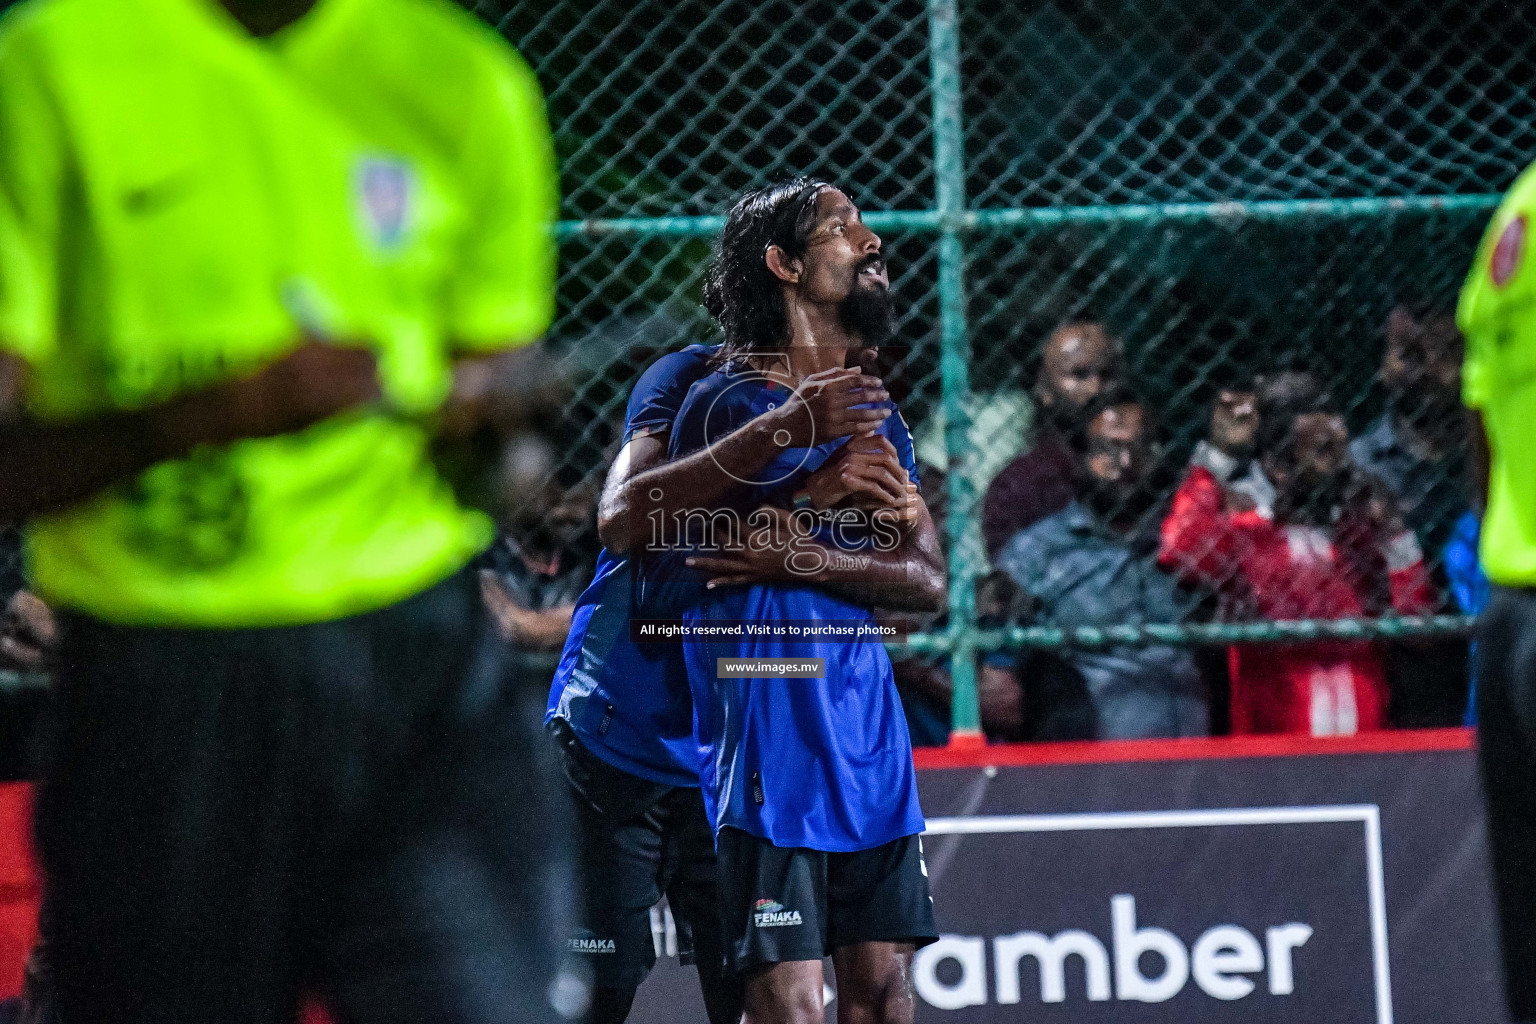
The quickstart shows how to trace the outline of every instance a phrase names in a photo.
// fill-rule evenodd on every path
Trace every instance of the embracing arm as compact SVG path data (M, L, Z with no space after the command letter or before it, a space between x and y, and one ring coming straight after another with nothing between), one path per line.
M366 350L309 342L249 377L183 394L141 410L104 413L71 423L47 424L30 420L21 414L21 397L27 374L25 365L13 356L0 354L0 523L18 522L72 505L159 462L185 455L198 445L289 433L379 396L374 355Z
M611 553L628 552L657 514L664 518L690 509L711 507L718 499L762 469L781 449L773 437L781 429L779 410L773 410L755 418L712 445L670 462L665 461L665 441L655 435L634 438L622 448L609 472L599 504L597 519L600 538Z
M922 499L913 494L913 524L901 534L900 542L887 551L873 544L858 552L810 541L805 530L796 528L792 512L765 506L753 515L753 537L772 536L781 542L773 544L748 543L743 548L713 556L692 556L686 563L710 576L707 588L762 583L784 583L816 587L865 607L928 612L941 610L947 594L947 576L937 531ZM901 515L890 508L877 514L888 514L894 531ZM785 536L798 538L794 546L783 542ZM771 526L757 516L774 517ZM856 568L840 567L857 561Z
M943 609L947 594L947 574L937 530L921 497L912 497L917 504L916 521L894 550L884 551L874 548L867 552L870 561L856 570L830 568L830 556L844 553L835 548L825 548L829 567L814 575L810 582L837 596L862 605L908 611L932 612Z
M808 447L826 440L874 430L889 416L889 409L864 407L889 400L880 380L854 369L838 368L809 377L776 408L764 412L697 451L664 463L664 445L655 437L636 437L623 447L609 473L598 509L598 530L605 547L616 553L627 552L657 514L664 518L696 508L707 508L765 467L785 448Z

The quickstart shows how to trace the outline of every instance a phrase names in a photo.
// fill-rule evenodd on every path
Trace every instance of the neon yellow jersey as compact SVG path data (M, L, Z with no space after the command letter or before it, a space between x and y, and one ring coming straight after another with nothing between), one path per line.
M1486 231L1458 306L1458 323L1467 341L1462 394L1467 405L1482 412L1490 446L1491 466L1488 507L1481 535L1480 558L1490 581L1509 586L1536 586L1536 268L1530 248L1532 230L1536 228L1536 169L1525 170L1505 198Z
M201 449L30 526L27 550L34 584L53 602L123 624L240 627L317 621L386 606L449 576L491 539L488 520L460 507L428 459L423 415L442 403L451 383L450 346L469 350L529 342L547 329L553 311L555 164L538 85L532 73L493 32L445 0L320 0L308 15L268 40L254 39L214 0L28 0L0 23L0 344L30 364L29 408L41 420L66 421L158 403L173 394L247 372L293 348L302 326L330 337L366 339L378 349L386 403L283 437Z

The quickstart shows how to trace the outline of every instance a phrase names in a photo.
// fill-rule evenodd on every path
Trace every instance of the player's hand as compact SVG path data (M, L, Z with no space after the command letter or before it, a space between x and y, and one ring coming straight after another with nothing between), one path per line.
M908 479L904 499L899 507L901 523L904 529L914 526L918 520L922 506L919 488L916 482Z
M889 395L879 379L854 368L834 368L806 377L793 393L775 412L777 420L776 429L785 431L789 437L784 447L808 447L846 436L872 433L892 414L890 407L853 408L889 401Z
M705 587L712 589L727 586L790 582L804 582L808 577L807 573L795 571L795 554L800 549L791 546L791 538L803 537L803 533L796 533L791 512L772 506L762 506L750 518L751 528L744 546L715 554L689 556L685 564L709 577Z
M807 478L804 487L815 507L819 509L830 508L850 498L860 507L877 508L901 508L905 517L910 479L893 445L884 435L854 436L826 462ZM910 514L915 518L915 508Z

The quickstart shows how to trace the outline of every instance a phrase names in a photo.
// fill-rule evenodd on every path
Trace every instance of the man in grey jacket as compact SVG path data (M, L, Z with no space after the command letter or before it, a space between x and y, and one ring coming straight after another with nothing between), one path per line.
M1147 476L1153 457L1151 412L1141 401L1123 392L1106 393L1088 410L1085 427L1070 440L1078 468L1077 497L1068 507L1016 533L999 554L996 564L1010 575L1029 598L1036 623L1064 628L1181 621L1193 611L1194 599L1156 566L1158 510ZM1081 680L1078 693L1056 686L1044 706L1028 709L1036 724L1031 734L1055 739L1053 721L1068 732L1087 715L1093 736L1104 739L1197 736L1208 733L1208 707L1201 677L1187 648L1151 646L1069 649L1061 654Z

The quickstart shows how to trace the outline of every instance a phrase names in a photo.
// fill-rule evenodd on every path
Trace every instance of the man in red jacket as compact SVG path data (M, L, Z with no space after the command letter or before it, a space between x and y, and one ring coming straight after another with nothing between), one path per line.
M1349 462L1347 427L1316 387L1261 396L1259 446L1263 469L1278 490L1272 519L1255 510L1226 507L1220 482L1204 467L1194 467L1180 488L1162 530L1160 564L1186 578L1218 589L1227 609L1267 619L1335 619L1387 613L1426 614L1434 608L1433 591L1414 534L1404 526L1386 490L1360 474ZM1388 691L1383 661L1374 644L1355 641L1320 641L1302 644L1234 647L1229 651L1233 733L1299 733L1345 735L1384 727Z

